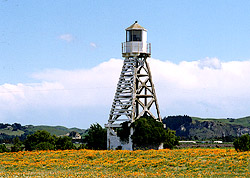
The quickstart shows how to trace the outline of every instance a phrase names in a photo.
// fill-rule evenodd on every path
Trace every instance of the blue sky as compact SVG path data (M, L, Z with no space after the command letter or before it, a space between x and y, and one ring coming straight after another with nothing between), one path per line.
M229 106L220 108L222 104L211 100L211 96L217 96L218 88L224 88L219 84L234 77L236 81L241 81L238 86L247 87L247 70L241 68L247 66L250 59L250 1L219 0L163 1L130 1L58 0L51 1L11 0L0 0L0 100L0 122L19 122L23 124L43 124L87 127L92 123L96 122L104 124L107 119L121 68L121 42L125 41L125 29L136 20L148 30L148 41L152 43L152 64L156 71L155 82L159 97L158 97L163 116L167 115L188 114L193 116L210 117L238 117L250 115L247 111L248 103L248 91L243 91L239 95L231 93L239 89L235 87L233 91L220 91L229 94L224 96L224 103L233 103ZM204 76L201 81L205 79L211 81L208 86L202 83L203 87L199 92L207 90L203 95L208 96L202 100L195 97L178 99L179 93L169 103L164 101L169 97L164 93L176 91L190 95L198 91L192 87L172 85L178 83L176 76L181 76L190 64L198 66L203 70L192 74L188 80L194 76L199 75ZM95 94L108 92L104 102L99 105L93 101L93 106L86 105L80 101L71 98L75 97L83 100L99 87ZM168 79L159 77L167 74L157 74L157 65L161 60L170 66L177 67L171 74L172 78ZM102 69L110 70L105 72L109 78L104 82L91 83ZM217 71L205 71L207 67L214 70L223 69L224 73L217 74L222 77L215 82L213 76ZM241 66L237 69L224 70L228 65ZM230 107L237 102L246 104L245 108L240 105L234 106L235 110ZM64 99L59 103L49 102L49 98L54 100ZM66 101L65 97L73 103L69 104L61 104ZM117 67L111 70L108 64ZM67 81L62 79L72 75ZM41 98L38 100L33 102L33 98ZM98 107L100 112L94 113ZM224 85L230 87L229 82ZM200 112L195 111L198 106ZM172 88L169 92L166 87ZM46 91L48 96L44 93L39 92ZM8 107L3 107L7 102ZM186 99L186 103L182 102Z

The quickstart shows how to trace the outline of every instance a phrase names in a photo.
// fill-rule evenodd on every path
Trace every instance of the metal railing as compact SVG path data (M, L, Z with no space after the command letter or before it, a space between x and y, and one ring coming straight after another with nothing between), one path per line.
M151 43L135 42L123 42L122 45L122 53L142 53L151 54Z

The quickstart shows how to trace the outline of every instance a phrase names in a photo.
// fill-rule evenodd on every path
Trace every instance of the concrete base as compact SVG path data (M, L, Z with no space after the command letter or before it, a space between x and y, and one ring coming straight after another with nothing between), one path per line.
M130 133L129 140L128 142L124 142L120 140L120 137L118 137L116 132L113 129L109 128L107 130L107 146L108 150L132 150L143 149L141 148L136 147L138 146L133 145L132 139L131 138L132 133L133 135L133 130L131 127ZM150 145L146 148L144 149L154 149L158 150L159 149L163 149L163 143L162 143L158 146Z
M122 142L120 139L120 137L118 137L116 132L113 129L109 128L107 130L107 148L110 150L133 150L132 144L133 145L131 137L129 135L129 141L127 142Z

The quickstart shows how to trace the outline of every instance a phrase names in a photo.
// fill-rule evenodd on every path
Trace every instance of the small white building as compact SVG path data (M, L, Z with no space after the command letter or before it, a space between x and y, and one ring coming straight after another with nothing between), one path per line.
M187 143L191 144L189 143L195 144L198 142L194 141L179 141L179 143L183 143L186 144L184 143L189 144Z
M214 141L214 143L222 144L224 142L222 141Z

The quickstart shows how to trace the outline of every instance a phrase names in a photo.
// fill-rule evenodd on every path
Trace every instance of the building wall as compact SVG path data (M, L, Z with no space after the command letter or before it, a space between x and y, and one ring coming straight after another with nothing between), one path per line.
M109 129L107 131L107 137L108 141L107 144L107 148L113 150L119 149L126 150L133 150L132 145L132 140L129 136L129 141L128 143L124 142L121 142L120 139L114 131L115 130Z

